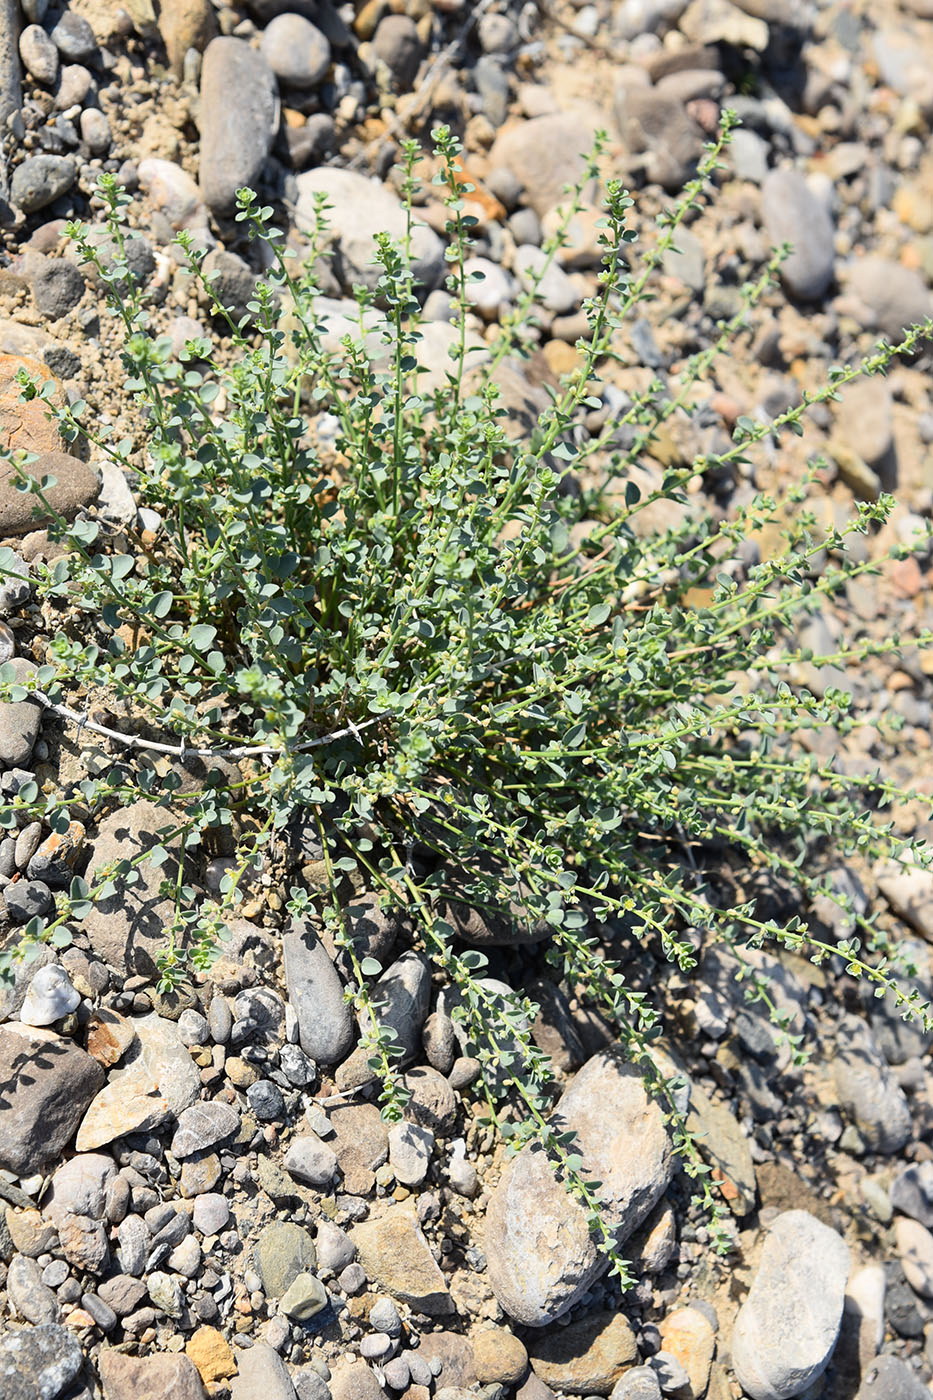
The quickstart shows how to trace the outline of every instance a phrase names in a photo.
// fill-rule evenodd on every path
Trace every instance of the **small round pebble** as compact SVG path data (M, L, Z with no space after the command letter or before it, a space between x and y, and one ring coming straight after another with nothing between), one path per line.
M223 1231L230 1218L230 1210L226 1198L219 1193L209 1192L195 1197L192 1216L195 1229L205 1236L216 1235Z
M387 1334L391 1337L397 1337L401 1334L402 1324L396 1305L389 1297L379 1297L373 1304L369 1313L369 1324L376 1330Z
M339 1275L338 1283L342 1291L351 1295L358 1293L366 1286L367 1280L366 1274L361 1265L355 1262L348 1265Z
M59 72L59 56L57 48L39 24L32 24L24 28L19 38L19 53L26 70L37 82L49 87L54 84Z
M523 1381L528 1369L528 1354L522 1342L510 1332L503 1329L491 1329L479 1333L473 1340L474 1362L477 1377L481 1383L501 1383L507 1385L518 1385Z
M71 11L66 11L51 32L51 39L61 56L71 62L81 63L96 56L98 47L97 42L90 24L85 18Z
M250 1109L259 1121L270 1121L283 1117L285 1109L284 1099L280 1089L272 1081L260 1079L246 1089L246 1096Z

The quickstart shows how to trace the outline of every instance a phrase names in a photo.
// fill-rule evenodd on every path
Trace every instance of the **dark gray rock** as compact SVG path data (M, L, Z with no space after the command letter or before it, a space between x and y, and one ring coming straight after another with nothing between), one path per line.
M201 134L199 180L206 203L215 214L229 215L236 209L236 189L245 186L256 188L260 180L279 121L279 105L275 77L266 59L243 40L225 36L214 39L205 50L202 68L200 122Z
M341 1061L352 1049L355 1038L352 1011L343 998L343 987L337 971L326 950L310 924L295 924L285 934L282 941L286 984L289 1000L297 1017L301 1047L317 1063L328 1065Z
M87 1106L104 1081L104 1071L95 1060L71 1041L44 1028L30 1028L14 1022L0 1026L0 1165L23 1176L35 1173L57 1159L72 1137Z
M34 917L46 917L54 907L54 899L48 886L41 881L19 880L7 886L4 892L4 902L8 916L14 923L22 925L27 923Z
M66 1328L52 1323L25 1329L9 1329L0 1334L0 1392L6 1400L56 1400L78 1375L83 1361L80 1343Z
M248 307L255 295L258 278L245 262L235 254L222 249L214 249L204 259L204 270L212 279L212 291L236 322L250 315Z
M70 157L54 155L28 156L14 171L11 182L11 201L26 214L31 213L46 207L71 189L77 173L75 163Z

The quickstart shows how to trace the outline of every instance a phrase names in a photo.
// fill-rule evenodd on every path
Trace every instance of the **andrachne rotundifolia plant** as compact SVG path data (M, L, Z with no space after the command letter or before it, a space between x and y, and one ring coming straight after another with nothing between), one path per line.
M663 255L714 183L727 126L634 270L628 194L616 179L606 179L601 269L574 368L523 436L500 396L503 367L524 355L541 281L602 158L598 143L531 288L488 344L468 329L470 220L456 140L445 127L434 131L435 182L447 204L447 280L456 313L438 364L438 328L424 325L410 251L418 148L404 148L405 239L376 239L377 286L355 289L355 317L338 328L317 284L327 242L327 205L319 200L307 257L295 259L270 210L243 189L236 219L265 249L266 273L240 322L216 299L202 253L186 233L176 240L228 338L225 354L206 336L173 355L126 270L127 200L109 175L100 180L116 257L107 264L84 226L69 229L125 326L126 389L146 411L140 442L111 440L78 404L55 411L66 435L81 435L133 475L141 501L162 517L155 543L91 516L55 528L66 553L40 572L40 592L64 621L33 684L43 703L70 724L102 696L121 724L86 721L85 735L105 735L112 757L72 787L41 793L28 783L4 807L6 827L37 818L62 830L76 809L92 816L141 798L157 806L165 837L148 860L212 849L220 832L234 854L217 892L208 897L178 862L160 976L165 987L207 967L255 869L301 824L327 874L321 886L292 885L287 911L327 925L345 957L385 1113L398 1116L405 1102L393 1032L379 1023L378 962L358 954L344 911L356 890L405 908L413 938L452 988L491 1117L517 1143L542 1142L619 1270L623 1267L572 1139L548 1126L550 1067L529 1033L536 1006L484 978L486 943L540 942L557 975L595 1004L666 1103L686 1167L715 1212L718 1201L653 1048L662 1010L629 984L612 948L622 932L689 970L703 945L720 943L738 955L768 943L844 964L905 1003L872 916L850 909L853 935L835 943L797 917L781 924L713 878L725 853L750 872L771 872L810 899L834 892L816 857L822 849L925 862L928 854L899 840L883 813L898 791L882 777L846 776L794 740L806 728L853 725L850 696L832 689L819 696L790 683L794 661L839 664L872 651L863 643L812 659L793 642L795 622L877 565L848 554L849 542L886 520L891 498L859 505L845 528L819 529L799 483L778 552L755 563L742 545L779 511L766 494L719 516L703 515L690 482L730 480L764 439L802 431L807 409L860 374L883 373L899 353L917 351L928 325L829 375L826 385L768 424L742 418L724 451L669 468L651 491L634 480L660 427L689 407L776 274L779 251L710 345L588 434L583 417L602 408L599 369L617 356L625 320L649 295ZM128 864L74 879L52 918L27 925L23 946L63 938L99 898L133 877ZM161 758L198 753L213 776L193 792ZM640 514L666 501L673 509L659 528L640 528ZM746 984L790 1036L760 976ZM42 482L22 481L45 502Z

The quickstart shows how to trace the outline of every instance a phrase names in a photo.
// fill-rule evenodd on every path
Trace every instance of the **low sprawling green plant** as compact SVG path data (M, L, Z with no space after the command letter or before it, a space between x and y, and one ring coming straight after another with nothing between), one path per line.
M75 802L95 814L143 797L164 809L163 862L173 841L195 849L225 829L237 853L214 898L177 879L161 972L164 987L210 966L225 919L241 904L250 873L298 816L316 830L327 886L291 889L290 914L314 908L348 956L385 1113L398 1116L404 1103L392 1033L380 1024L374 959L359 956L343 914L351 892L367 889L407 911L414 937L458 996L491 1118L514 1143L543 1143L618 1269L623 1267L572 1138L548 1125L550 1069L529 1031L536 1009L519 990L507 996L483 978L486 956L459 936L457 911L470 906L496 927L543 940L548 963L606 1016L665 1104L686 1166L714 1213L718 1207L699 1148L686 1131L652 1045L662 1030L659 1008L630 986L611 949L621 930L689 970L704 942L743 951L769 943L844 964L919 1015L928 1011L892 980L883 935L821 874L820 849L923 861L879 816L898 793L884 778L846 775L794 741L802 729L855 724L846 693L813 694L788 681L793 663L837 664L869 654L867 643L815 658L793 642L796 620L876 566L846 548L889 515L890 497L858 506L846 528L819 530L802 481L785 511L782 548L754 565L743 562L742 543L779 513L764 494L718 521L681 508L696 477L728 481L764 439L801 431L807 408L918 346L929 325L830 375L826 386L768 424L741 418L725 451L666 470L656 489L642 493L632 478L660 427L689 405L777 273L781 252L743 296L742 309L669 384L658 379L590 435L582 419L606 406L596 392L600 366L619 356L619 328L649 294L662 258L715 179L723 140L709 147L697 178L663 217L637 276L630 267L629 197L617 180L606 182L602 266L578 360L527 437L514 437L496 382L505 358L523 355L537 300L534 287L479 355L468 330L470 220L454 136L434 131L456 318L444 383L423 391L423 327L410 250L417 148L405 147L406 239L377 238L378 286L355 290L359 325L334 346L319 313L320 254L295 263L269 209L243 189L237 217L272 266L239 324L213 294L201 253L183 233L177 243L230 339L223 356L208 337L188 343L180 357L150 332L147 305L126 271L126 200L110 176L100 181L118 257L107 266L83 226L70 231L125 324L126 387L148 417L144 448L109 440L77 404L55 411L66 435L83 435L132 474L162 522L154 545L125 530L116 543L95 517L56 526L66 552L39 575L42 596L85 615L80 628L63 627L34 683L45 703L67 718L80 695L107 696L127 714L111 766L68 791L19 790L0 819L10 829L28 814L62 829ZM825 892L849 908L855 934L835 943L797 917L782 925L711 878L724 851L812 897ZM127 862L90 882L77 876L51 919L28 925L24 945L58 937L130 871ZM155 770L152 756L185 752L218 760L214 777L198 791ZM601 155L598 147L546 252L549 265ZM747 988L802 1053L756 974ZM636 530L640 511L670 502L671 524ZM325 249L327 208L321 201L310 239ZM45 486L22 479L46 503Z

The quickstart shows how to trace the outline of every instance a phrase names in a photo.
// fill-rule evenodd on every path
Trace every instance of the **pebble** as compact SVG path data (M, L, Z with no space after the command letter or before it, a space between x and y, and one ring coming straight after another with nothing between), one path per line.
M23 29L19 39L19 52L25 68L36 81L47 87L53 87L59 73L59 54L54 44L39 24L30 24Z
M641 158L648 179L672 192L678 191L695 173L697 163L702 153L702 132L678 99L666 96L656 89L633 85L624 80L617 84L614 106L616 121L627 149Z
M320 1279L309 1273L301 1273L294 1279L280 1299L279 1304L282 1313L293 1320L299 1322L307 1321L328 1306L329 1298L327 1291Z
M535 1375L556 1391L567 1391L582 1395L609 1393L619 1378L638 1358L635 1336L627 1318L619 1311L606 1312L590 1311L588 1315L561 1328L554 1328L529 1336L528 1353Z
M526 1146L506 1167L487 1205L485 1243L491 1285L503 1309L520 1324L539 1327L558 1318L571 1307L607 1268L605 1257L598 1253L588 1231L584 1211L555 1179L542 1151ZM621 1243L634 1232L660 1198L671 1176L671 1146L659 1108L647 1097L639 1072L609 1052L590 1058L554 1108L567 1128L575 1128L588 1175L600 1180L606 1216Z
M372 48L377 57L387 66L397 86L406 91L410 89L416 77L424 52L424 47L416 24L408 15L388 14L381 19L372 38Z
M895 1238L897 1250L905 1277L914 1291L927 1298L933 1298L933 1234L916 1220L902 1217L895 1222Z
M787 241L793 245L793 251L781 267L781 277L791 295L807 302L818 301L825 295L833 279L834 257L834 231L832 221L824 203L812 190L803 174L794 169L779 169L771 172L763 181L761 203L763 220L769 240L776 247Z
M736 1318L732 1340L733 1367L740 1382L752 1400L785 1400L809 1388L822 1374L828 1364L838 1336L849 1269L849 1249L838 1234L806 1212L795 1210L780 1214L770 1228L750 1291Z
M281 1090L272 1081L260 1079L246 1089L246 1095L249 1108L257 1120L264 1122L283 1118L285 1110L285 1104Z
M300 14L285 12L272 19L262 32L261 51L269 66L279 80L285 84L300 89L314 88L324 78L331 63L331 50L327 39L323 33Z
M473 1338L473 1348L474 1366L477 1378L481 1384L497 1382L506 1385L520 1385L528 1372L528 1353L524 1344L510 1332L500 1328L481 1332Z
M112 135L109 121L102 111L96 108L89 107L82 111L79 121L81 138L88 147L92 155L103 155L110 149L112 142Z
M564 200L564 185L576 183L585 170L585 155L592 147L597 125L577 113L553 113L532 118L500 132L489 152L489 168L506 167L523 192L525 201L541 217Z
M577 309L582 298L575 284L557 262L552 260L549 265L547 256L542 248L524 244L515 250L514 269L519 282L526 291L534 290L536 296L548 311L556 315L565 315Z
M265 1342L257 1341L248 1349L237 1352L238 1374L233 1378L231 1386L231 1400L254 1400L261 1395L264 1400L294 1400L295 1390L284 1362L274 1349Z
M61 1316L59 1303L55 1294L42 1282L40 1265L35 1260L18 1254L10 1262L7 1269L6 1286L10 1302L21 1318L36 1325L59 1322Z
M298 190L297 219L309 226L314 217L314 198L323 193L331 206L327 216L330 230L337 246L341 281L348 290L358 283L374 288L382 271L373 261L376 251L375 234L386 231L396 241L404 240L407 221L402 204L398 197L378 180L356 172L328 166L304 172L296 177ZM441 281L445 272L444 247L438 235L416 217L411 230L412 269L419 284L429 290Z
M56 155L37 155L27 157L14 169L10 184L11 198L14 204L26 214L33 213L48 206L71 189L77 173L73 158Z
M87 19L71 10L66 11L51 30L51 39L63 58L73 63L83 63L96 57L98 50L97 40Z
M852 259L848 269L848 289L864 308L863 325L885 335L893 343L897 343L909 325L933 313L933 294L916 271L890 259L872 255Z
M329 1065L346 1058L355 1041L352 1013L343 996L343 987L337 970L310 924L295 924L285 934L282 941L285 977L289 1000L297 1018L301 1048L317 1063Z
M887 1354L875 1357L864 1372L855 1400L929 1400L930 1390L921 1381L910 1365L899 1357Z
M245 186L256 188L261 178L278 122L279 105L275 77L264 56L241 39L223 36L213 39L205 51L202 65L200 123L201 131L199 180L205 201L213 213L227 217L236 210L236 189ZM230 101L231 92L237 95L237 101Z
M661 1400L661 1390L657 1373L648 1365L632 1367L617 1381L610 1394L610 1400Z
M98 1354L97 1363L106 1400L136 1400L136 1397L165 1396L175 1400L203 1400L204 1394L199 1375L192 1361L182 1353L159 1352L143 1356L133 1356L113 1348L104 1347Z
M42 715L41 707L32 700L0 702L0 761L6 768L20 768L29 762L39 733ZM15 658L8 663L14 668L15 680L21 684L28 680L36 668L24 658ZM0 522L3 518L2 496L0 492ZM29 499L17 491L20 501ZM27 513L20 508L21 516Z
M338 1169L338 1160L335 1152L313 1132L292 1140L284 1159L284 1166L291 1175L317 1188L325 1188L332 1183Z
M428 1174L434 1143L434 1135L430 1130L409 1122L394 1124L389 1133L389 1163L397 1181L406 1186L420 1186Z
M894 1076L864 1025L853 1018L848 1018L833 1061L833 1073L840 1102L847 1113L851 1115L861 1136L871 1149L886 1154L899 1152L910 1139L913 1129L910 1107Z

